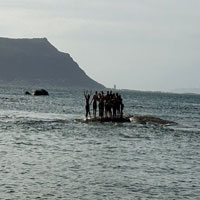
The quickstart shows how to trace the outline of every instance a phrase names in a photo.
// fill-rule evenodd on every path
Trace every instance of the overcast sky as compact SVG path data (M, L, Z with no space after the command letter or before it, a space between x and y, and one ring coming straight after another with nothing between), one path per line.
M0 37L24 38L45 37L59 50L69 53L72 57L89 76L108 87L112 87L115 83L118 88L144 90L153 90L170 91L176 88L200 88L200 0L41 0L0 0Z

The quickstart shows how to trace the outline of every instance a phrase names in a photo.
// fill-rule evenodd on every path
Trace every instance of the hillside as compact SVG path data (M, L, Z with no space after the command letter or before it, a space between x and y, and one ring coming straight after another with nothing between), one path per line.
M0 38L0 84L21 85L30 85L53 86L63 87L82 88L95 88L100 89L105 87L98 83L89 77L87 75L70 56L68 53L64 53L57 50L54 46L50 44L46 38L26 39L16 39Z

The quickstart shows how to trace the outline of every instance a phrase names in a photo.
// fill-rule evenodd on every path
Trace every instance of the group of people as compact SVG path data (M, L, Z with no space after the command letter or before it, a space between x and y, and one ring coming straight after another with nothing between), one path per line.
M86 107L85 105L86 113L86 119L88 118L88 114L91 118L90 109L90 105L93 104L93 115L95 119L97 116L97 108L98 106L100 120L101 119L104 117L114 118L118 118L116 117L122 118L123 116L123 112L124 106L122 98L118 93L114 93L111 91L107 91L106 96L103 91L99 92L96 91L91 100L90 102L91 93L87 92L89 91L84 91L84 94L86 102Z

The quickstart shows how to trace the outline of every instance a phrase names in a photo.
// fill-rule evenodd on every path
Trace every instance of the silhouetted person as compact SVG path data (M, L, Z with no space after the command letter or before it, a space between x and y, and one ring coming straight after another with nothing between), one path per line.
M85 92L84 90L85 101L86 99L86 104L85 108L86 110L86 115L85 115L87 120L88 117L88 113L91 118L90 111L90 102L89 104L90 97L90 93L89 95L87 91Z
M123 118L123 114L124 106L123 101L120 95L119 95L121 100L120 101L120 118Z
M120 116L120 110L121 96L117 93L116 92L115 103L115 104L117 116Z
M105 117L108 117L109 109L109 102L110 96L108 90L107 93L104 99L105 99Z
M101 117L104 117L105 103L104 104L105 98L104 93L105 92L101 91L101 95L102 103L102 107L103 111L102 109L103 116Z
M99 94L99 117L102 119L104 115L104 97L102 92L100 93Z
M95 119L96 117L97 103L98 99L98 95L97 91L96 91L92 99L91 104L93 101L93 115Z
M116 97L115 93L113 93L112 100L112 107L113 113L112 117L115 118L116 118Z

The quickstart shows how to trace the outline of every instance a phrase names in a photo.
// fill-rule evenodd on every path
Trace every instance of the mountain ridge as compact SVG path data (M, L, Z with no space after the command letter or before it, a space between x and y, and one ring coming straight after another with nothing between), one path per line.
M68 53L62 52L55 47L45 38L31 38L33 39L25 38L4 38L0 37L0 83L9 84L22 84L35 85L39 84L43 86L49 86L77 88L88 88L92 89L94 88L101 89L105 88L103 85L95 81L88 76L79 66Z

